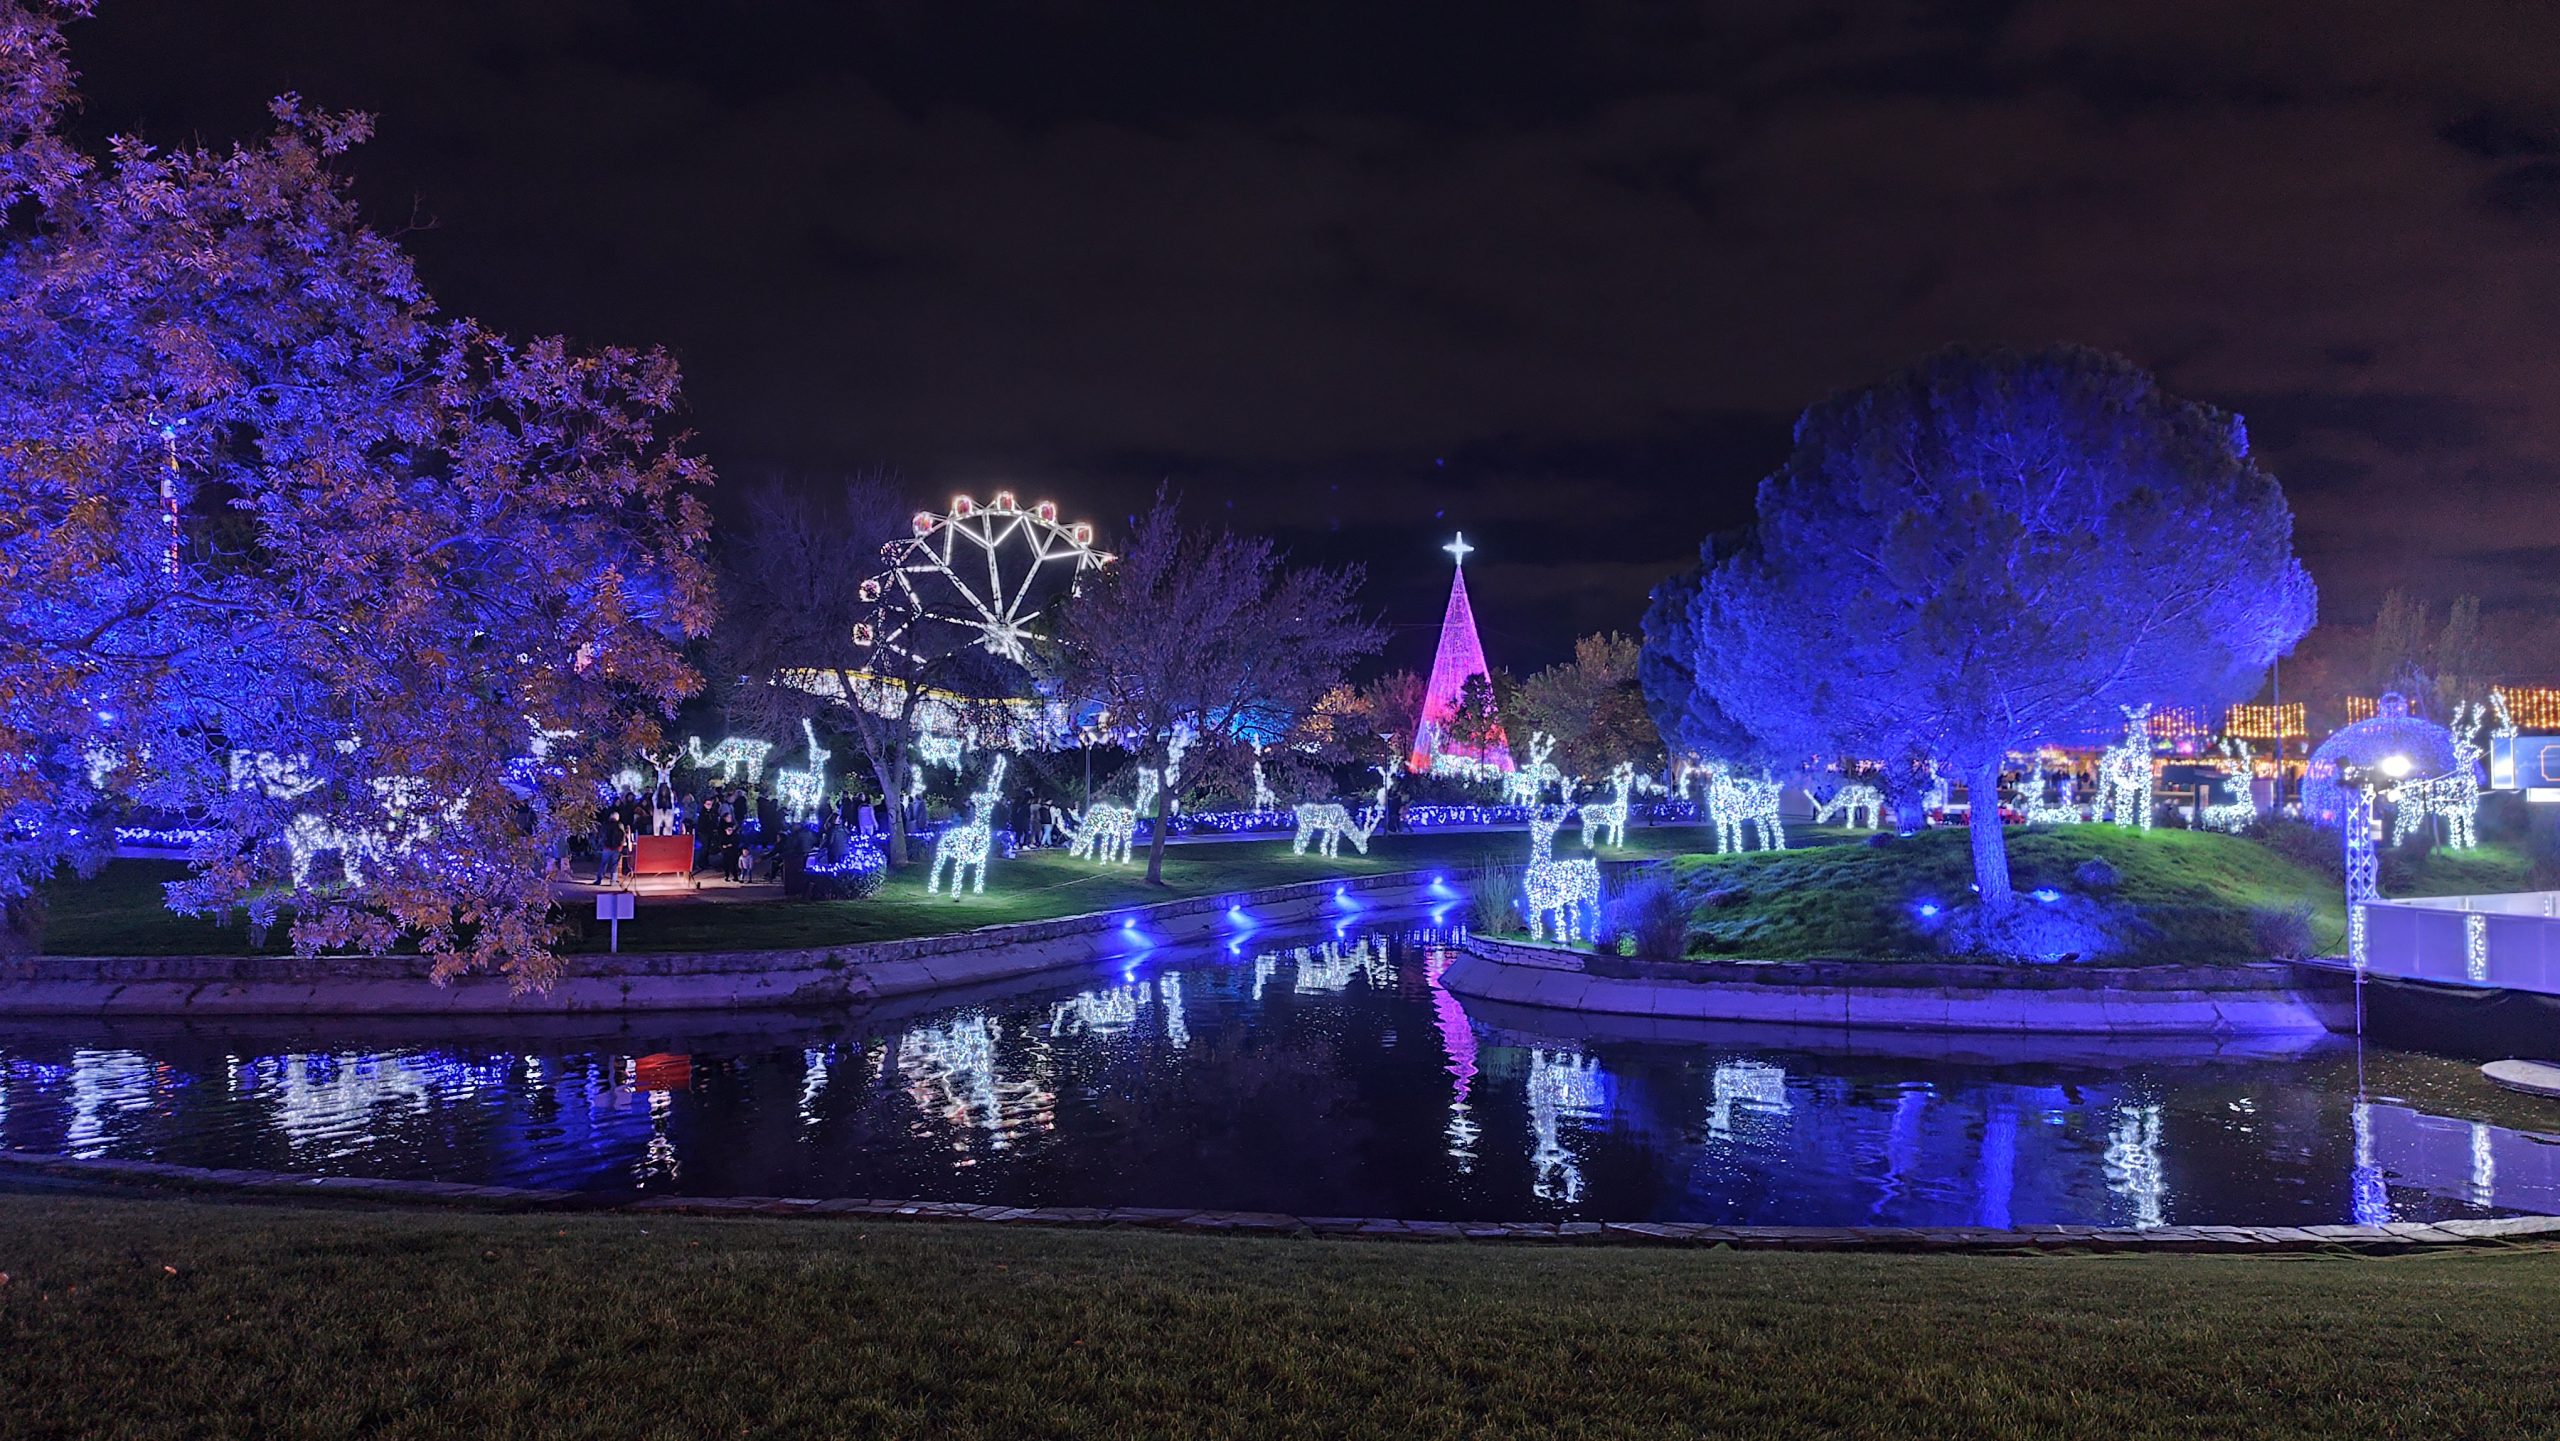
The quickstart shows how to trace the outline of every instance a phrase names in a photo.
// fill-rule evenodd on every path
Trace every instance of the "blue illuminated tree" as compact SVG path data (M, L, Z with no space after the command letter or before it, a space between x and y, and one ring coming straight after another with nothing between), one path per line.
M2006 756L2115 727L2121 706L2178 700L2212 707L2245 697L2313 622L2315 587L2292 551L2292 519L2278 482L2255 464L2239 418L2167 395L2130 361L2078 347L2024 351L1948 349L1878 384L1816 404L1798 421L1792 458L1761 484L1753 543L1713 566L1693 606L1690 664L1699 698L1755 737L1818 735L1827 750L1879 760L1933 757L1969 786L1976 882L1986 912L2006 909L2012 894L1996 799Z
M698 684L682 650L711 620L704 465L674 426L678 372L664 353L510 338L436 309L403 252L358 216L339 165L370 122L275 101L275 130L252 145L160 150L126 139L93 156L66 141L58 120L75 101L59 23L87 6L0 0L0 625L0 896L24 945L36 889L63 865L99 862L119 819L140 810L183 818L205 835L172 904L290 921L301 948L419 946L442 975L489 966L538 983L557 965L544 860L593 810L597 781L657 740L656 718Z

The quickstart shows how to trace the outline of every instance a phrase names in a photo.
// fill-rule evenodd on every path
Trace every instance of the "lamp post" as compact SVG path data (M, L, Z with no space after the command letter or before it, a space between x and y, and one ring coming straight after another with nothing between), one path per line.
M2364 903L2379 900L2378 861L2374 840L2376 790L2357 766L2341 766L2340 777L2348 795L2342 826L2345 861L2345 900L2347 911L2347 936L2350 962L2360 973L2367 964L2367 942ZM2384 758L2374 767L2389 783L2405 778L2413 767L2407 756L2396 754Z

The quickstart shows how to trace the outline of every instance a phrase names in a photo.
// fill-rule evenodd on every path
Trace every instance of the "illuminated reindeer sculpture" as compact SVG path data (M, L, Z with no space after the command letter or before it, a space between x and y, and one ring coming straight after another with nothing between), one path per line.
M1365 855L1368 842L1384 817L1387 798L1395 780L1393 767L1379 767L1382 783L1375 794L1374 809L1365 826L1356 822L1341 802L1301 803L1294 807L1296 830L1293 841L1293 855L1305 854L1312 840L1326 859L1336 857L1341 839L1348 838L1358 853Z
M1076 830L1069 848L1070 856L1080 859L1090 858L1105 864L1130 863L1135 824L1141 812L1152 803L1158 788L1157 776L1150 768L1139 775L1135 804L1129 808L1106 802L1093 804L1076 819Z
M2074 794L2077 780L2066 773L2058 783L2058 800L2049 802L2045 799L2046 773L2041 767L2033 767L2019 783L2015 794L2018 810L2027 824L2072 824L2081 821L2081 813Z
M1504 778L1503 797L1505 803L1536 806L1547 784L1561 779L1561 773L1548 759L1555 747L1555 740L1543 732L1535 732L1531 738L1529 762Z
M947 827L938 837L928 880L928 894L936 893L946 865L950 867L952 898L960 900L963 876L972 878L971 891L983 894L986 870L993 843L992 819L1006 768L1007 756L998 753L985 786L972 795L970 820Z
M1112 803L1097 803L1075 818L1077 828L1069 847L1071 858L1092 858L1104 864L1130 863L1135 826L1153 804L1160 790L1159 778L1153 768L1141 768L1133 806L1124 808ZM1166 781L1178 785L1186 741L1178 735L1169 746Z
M1840 785L1833 793L1830 799L1819 804L1814 817L1814 824L1829 824L1833 815L1845 815L1848 828L1881 829L1884 813L1883 797L1879 788L1865 783L1851 782Z
M2098 764L2099 792L2094 809L2095 819L2147 830L2152 827L2154 774L2148 720L2150 705L2120 708L2127 720L2124 736L2102 752Z
M1523 889L1532 941L1542 939L1549 914L1555 917L1556 940L1566 943L1590 931L1588 909L1597 905L1600 895L1598 863L1590 857L1559 861L1552 857L1553 837L1574 810L1572 803L1573 782L1562 781L1561 803L1552 809L1542 804L1534 805L1529 816L1530 856L1523 874Z
M1719 766L1710 771L1709 785L1710 808L1717 831L1719 852L1747 850L1745 824L1756 826L1762 849L1785 850L1785 839L1779 811L1780 788L1773 780L1738 778L1729 767Z
M2203 828L2237 833L2256 821L2258 810L2252 788L2252 752L2246 742L2235 737L2226 737L2219 748L2232 766L2221 783L2227 788L2230 800L2200 804L2197 813L2198 824Z
M1622 846L1630 811L1631 796L1640 782L1632 762L1622 762L1611 773L1612 800L1596 804L1586 804L1581 808L1583 837L1586 847L1595 849L1604 844L1614 847Z
M774 746L769 742L732 737L723 739L719 744L707 750L702 747L699 737L688 736L685 754L696 769L718 768L720 772L719 785L732 785L740 768L744 769L751 784L760 782L765 760Z
M2447 824L2446 845L2451 849L2469 849L2476 844L2475 825L2480 796L2478 764L2484 753L2477 736L2486 714L2482 706L2456 707L2451 723L2454 767L2443 775L2402 782L2396 789L2392 844L2398 846L2434 817L2442 817Z
M802 723L810 757L805 769L777 771L776 797L787 817L796 821L807 817L818 809L824 797L826 765L832 753L820 747L811 722L804 717Z

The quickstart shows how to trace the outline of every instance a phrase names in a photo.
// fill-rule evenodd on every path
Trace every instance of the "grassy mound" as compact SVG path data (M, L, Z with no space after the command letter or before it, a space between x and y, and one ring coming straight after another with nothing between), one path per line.
M1972 902L1969 839L1962 830L1947 828L1872 846L1682 857L1671 868L1693 914L1692 954L1769 959L1938 957L1945 954L1935 934L1944 919ZM2124 961L2187 962L2263 959L2252 925L2252 910L2311 906L2315 933L2325 945L2343 933L2342 900L2330 879L2253 841L2214 833L2164 830L2142 833L2095 825L2010 831L2012 877L2024 904L2098 908L2139 921ZM2083 886L2074 872L2095 858L2116 872L2113 887ZM2055 899L2042 902L2029 894L2040 889Z

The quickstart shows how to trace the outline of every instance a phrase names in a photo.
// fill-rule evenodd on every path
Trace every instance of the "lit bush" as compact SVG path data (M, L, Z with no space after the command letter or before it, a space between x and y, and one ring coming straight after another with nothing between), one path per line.
M1605 902L1600 925L1599 948L1648 960L1666 961L1680 959L1686 952L1689 933L1689 909L1679 890L1659 873L1648 870L1628 882Z

